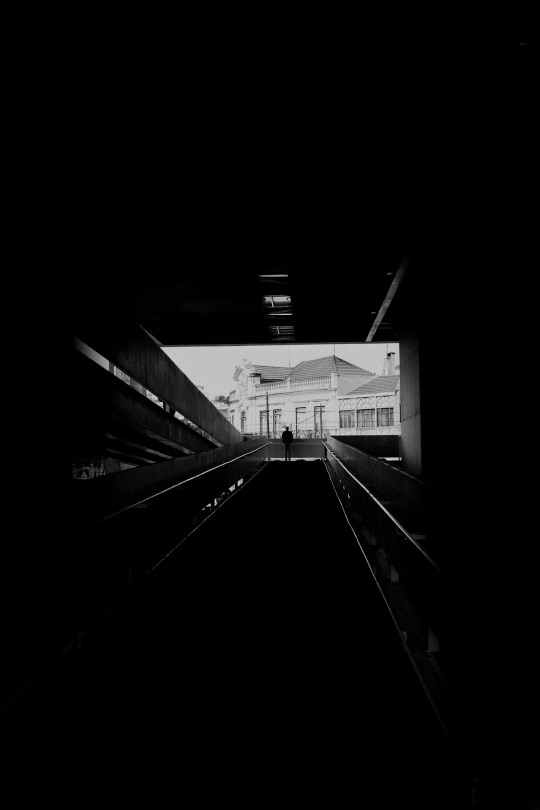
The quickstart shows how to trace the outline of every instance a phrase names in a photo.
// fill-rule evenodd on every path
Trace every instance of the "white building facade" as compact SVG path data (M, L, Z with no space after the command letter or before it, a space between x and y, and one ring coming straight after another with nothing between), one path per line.
M339 398L339 430L336 435L381 434L388 434L401 435L400 375L389 375L377 377L351 391L348 396Z
M279 437L287 425L298 439L361 432L377 432L377 422L390 419L388 408L392 408L392 425L380 425L380 432L389 432L388 428L395 427L396 404L386 404L386 400L381 399L382 393L349 394L370 382L382 378L372 372L362 369L335 356L309 361L304 361L292 368L255 365L246 359L236 368L233 378L236 383L236 391L230 396L229 418L244 435ZM374 426L356 418L356 410L369 410L371 406L357 405L356 400L376 396ZM344 412L354 410L354 428L349 415ZM387 398L393 395L388 391L383 395ZM351 408L348 401L354 399L354 404Z

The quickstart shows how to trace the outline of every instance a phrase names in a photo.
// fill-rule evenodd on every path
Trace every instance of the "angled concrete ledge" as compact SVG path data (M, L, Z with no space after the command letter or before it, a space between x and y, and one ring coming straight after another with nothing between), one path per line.
M122 322L113 326L100 324L94 325L86 323L79 327L77 337L173 407L220 443L226 445L241 441L241 434L215 407L197 387L173 362L149 335L139 326L132 322Z
M73 359L71 396L72 400L67 419L75 441L86 435L102 436L104 442L132 438L133 445L149 452L151 461L186 454L203 452L214 447L211 441L193 430L181 421L157 406L144 395L86 357L76 353Z

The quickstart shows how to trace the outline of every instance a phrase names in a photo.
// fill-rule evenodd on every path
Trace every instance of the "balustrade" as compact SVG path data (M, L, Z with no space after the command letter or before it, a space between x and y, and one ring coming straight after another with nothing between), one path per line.
M331 377L312 378L303 380L285 380L255 386L255 395L258 395L273 392L284 392L288 390L310 389L331 388Z

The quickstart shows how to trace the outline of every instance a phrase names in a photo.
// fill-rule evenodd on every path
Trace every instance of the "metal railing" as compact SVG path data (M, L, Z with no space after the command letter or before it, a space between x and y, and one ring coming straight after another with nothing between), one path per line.
M375 496L366 485L355 476L343 463L331 449L327 447L328 452L355 483L362 488L367 497L370 498L394 525L398 532L404 536L430 564L440 575L442 572L439 566L426 550L418 541L413 533L407 530L404 526L390 510L386 507L384 503Z
M453 631L449 622L453 600L452 589L445 567L443 551L440 546L438 495L433 489L389 464L330 437L327 441L327 458L336 475L345 500L356 510L363 523L384 553L397 581L399 581L426 622L426 649L430 646L429 633L434 633L438 644L449 642Z
M104 513L105 506L84 510L80 499L73 503L70 521L63 528L67 530L71 541L61 564L65 567L58 582L65 581L66 593L55 593L55 598L69 606L62 614L62 623L50 628L52 634L43 639L40 651L28 664L28 674L0 708L7 709L54 667L58 666L83 643L86 635L94 630L119 605L204 522L220 506L263 467L266 443L258 442L256 447L247 448L245 443L200 454L198 469L193 457L177 460L176 481L171 480L169 470L160 482L157 476L152 492L133 489L133 476L137 474L140 485L142 470L150 477L159 464L93 479L82 490L88 493L93 489L111 494L112 481L118 482L117 499L112 501L109 509ZM73 494L79 495L81 487L73 487L70 479L69 484ZM119 505L130 491L129 503ZM171 462L163 462L163 466L171 467Z
M326 458L326 446L323 438L314 438L312 439L302 439L294 440L290 446L291 454L291 459L305 459ZM270 438L265 449L267 459L285 459L285 447L281 439L274 438Z
M296 428L293 423L290 429L293 434L294 438L324 438L332 436L365 436L390 435L401 436L401 425L372 427L373 428L345 428L333 427L328 424L324 424L322 428ZM247 432L242 435L248 439L261 438L280 438L284 429L283 425L277 430L268 432L264 430L260 432Z
M471 765L464 753L464 740L459 741L460 736L445 708L445 702L436 694L430 679L426 677L426 667L419 662L417 651L413 652L409 645L406 632L403 628L403 615L399 615L388 596L388 590L380 583L378 574L367 555L358 532L351 521L350 516L336 485L346 488L338 475L338 482L333 481L329 466L326 468L335 494L339 501L347 524L373 577L373 582L385 607L386 613L398 636L404 651L449 747L460 775L473 797L475 781L472 775ZM333 462L338 462L341 468L364 492L377 506L394 525L397 530L426 558L432 570L442 582L442 573L437 565L418 544L415 539L378 499L374 497L367 487L348 470L331 450L327 447L329 465L333 468ZM401 612L404 608L400 604Z
M35 652L29 651L21 681L24 688L75 645L80 643L89 630L183 542L205 520L263 467L267 442L258 440L248 443L243 442L180 459L175 459L90 479L82 487L77 480L67 479L65 496L55 529L56 556L55 577L55 602L69 607L44 629Z
M237 464L241 460L259 452L268 445L265 442L264 444L209 468L181 480L144 497L138 499L134 499L132 503L128 504L113 512L104 516L96 521L96 525L105 521L121 515L131 509L143 506L145 504L189 484L206 475L211 475L215 473L219 470L231 464ZM229 478L232 476L235 480L239 480L237 477L240 471L236 468L234 473L229 472Z

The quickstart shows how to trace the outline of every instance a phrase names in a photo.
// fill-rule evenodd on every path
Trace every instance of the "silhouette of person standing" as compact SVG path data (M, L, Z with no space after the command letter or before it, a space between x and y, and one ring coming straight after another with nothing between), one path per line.
M291 460L291 444L293 440L293 435L287 426L284 432L283 430L282 436L282 440L284 444L285 452L285 460Z

